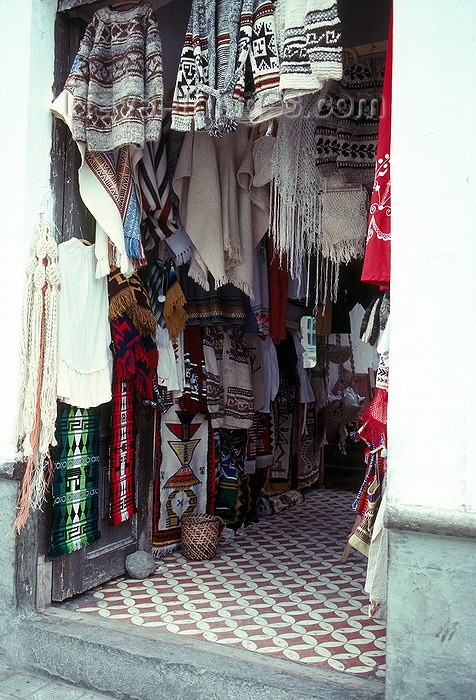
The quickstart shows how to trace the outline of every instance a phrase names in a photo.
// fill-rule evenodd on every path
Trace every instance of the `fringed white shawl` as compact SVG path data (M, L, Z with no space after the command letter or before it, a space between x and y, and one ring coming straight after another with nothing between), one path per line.
M27 462L20 495L17 514L14 526L19 532L26 521L30 507L37 509L43 503L47 484L51 476L49 447L56 445L55 436L58 329L58 297L60 280L57 245L51 234L50 226L41 218L32 241L32 253L27 267L28 277L23 304L20 367L19 399L16 435L19 459Z
M191 277L207 291L209 291L208 272L214 277L216 289L230 282L253 299L253 250L267 229L269 204L268 187L256 188L252 185L253 173L252 148L253 144L251 130L244 125L239 125L235 133L225 135L219 139L213 139L203 132L187 132L173 179L173 188L180 200L180 218L194 246L189 273Z

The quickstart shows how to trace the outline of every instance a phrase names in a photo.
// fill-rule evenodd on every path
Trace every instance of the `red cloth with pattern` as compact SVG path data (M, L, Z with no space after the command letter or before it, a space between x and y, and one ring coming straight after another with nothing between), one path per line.
M115 374L113 382L113 398L112 403L110 457L109 467L110 489L109 519L110 525L117 525L125 521L135 513L135 480L134 476L136 428L134 418L134 385L132 381L120 379Z
M363 282L379 285L382 290L388 290L390 286L391 217L390 160L392 84L392 29L393 23L391 14L389 32L379 128L375 177L370 206L368 231L365 254L361 278Z

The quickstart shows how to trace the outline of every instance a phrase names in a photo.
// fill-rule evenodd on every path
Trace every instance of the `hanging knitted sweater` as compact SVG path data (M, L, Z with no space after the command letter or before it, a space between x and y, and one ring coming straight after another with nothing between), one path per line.
M104 7L96 12L86 30L79 49L74 92L72 130L74 140L85 142L89 151L108 152L127 144L135 144L142 147L145 142L158 140L161 128L163 89L161 43L156 17L150 3L144 3L125 11L119 11Z
M244 119L254 122L265 121L281 111L281 97L279 87L279 63L276 49L273 4L270 0L194 0L188 25L178 71L172 110L172 128L180 131L199 130L210 130L210 134L217 135L234 129L234 121Z
M276 0L275 7L278 52L280 63L280 85L284 102L289 105L299 96L314 93L321 89L325 81L330 79L339 80L342 76L342 48L339 16L336 0Z

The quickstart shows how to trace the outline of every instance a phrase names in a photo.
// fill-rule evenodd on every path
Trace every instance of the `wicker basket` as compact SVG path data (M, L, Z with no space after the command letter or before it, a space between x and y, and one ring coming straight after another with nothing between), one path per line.
M181 541L183 554L187 560L191 561L208 560L213 558L216 554L219 538L224 526L222 520L217 516L206 514L191 513L182 517L181 526Z

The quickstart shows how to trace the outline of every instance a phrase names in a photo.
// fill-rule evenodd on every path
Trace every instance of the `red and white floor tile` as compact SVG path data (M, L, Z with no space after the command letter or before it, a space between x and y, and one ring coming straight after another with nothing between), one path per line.
M350 505L355 495L348 491L318 489L307 492L305 502L289 510L251 525L232 538L221 539L216 559L190 563L177 550L159 561L155 574L143 582L125 577L108 583L77 602L77 611L198 638L309 664L315 664L364 676L383 676L385 665L385 628L381 621L367 618L367 597L363 590L367 559L353 549L345 565L340 565L340 558L355 517Z

